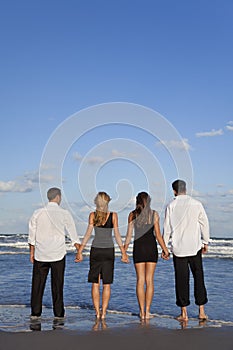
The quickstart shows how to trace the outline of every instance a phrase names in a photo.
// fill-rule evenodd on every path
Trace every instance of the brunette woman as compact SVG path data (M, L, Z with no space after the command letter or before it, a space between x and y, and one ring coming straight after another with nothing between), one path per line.
M157 240L163 251L161 256L165 259L169 259L169 253L161 234L160 229L158 213L150 208L151 199L147 192L139 192L136 198L136 208L128 215L128 225L125 243L125 249L127 250L132 237L132 233L134 232L133 259L137 277L136 291L140 312L140 319L147 319L151 317L150 313L150 309L154 293L154 274L158 258Z

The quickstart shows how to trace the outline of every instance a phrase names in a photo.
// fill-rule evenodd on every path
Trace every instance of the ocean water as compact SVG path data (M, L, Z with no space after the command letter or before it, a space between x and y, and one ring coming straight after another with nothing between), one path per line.
M0 330L25 330L29 324L32 265L29 260L29 254L26 234L0 234L0 257L1 267L0 290ZM233 239L212 238L209 247L209 252L203 259L205 278L209 301L206 306L206 312L209 318L209 325L219 326L226 325L233 326ZM86 329L93 323L95 314L92 306L91 293L91 284L86 281L89 268L89 248L87 247L83 263L74 263L75 251L67 240L67 251L64 296L65 305L69 329ZM109 323L118 326L134 324L138 322L138 306L135 291L136 279L134 267L132 260L132 246L130 246L129 253L131 260L130 264L122 264L119 251L116 247L116 254L114 280L107 319ZM178 323L173 319L178 315L180 310L175 303L174 276L172 257L168 262L159 258L155 274L155 292L151 312L156 317L153 322L166 327L175 328ZM47 281L43 302L43 314L47 324L53 319L50 280L50 275ZM191 276L190 281L190 296L191 304L188 308L190 322L197 325L198 307L194 304L193 291L193 281Z

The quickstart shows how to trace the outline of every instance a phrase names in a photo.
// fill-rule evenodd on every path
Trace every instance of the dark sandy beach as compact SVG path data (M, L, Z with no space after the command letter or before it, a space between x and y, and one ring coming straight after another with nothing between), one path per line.
M132 349L136 350L147 349L183 349L187 348L190 350L194 349L233 350L233 334L232 327L224 327L222 328L208 328L194 329L170 330L149 328L127 329L104 330L97 332L93 331L85 332L67 331L61 330L37 332L22 332L18 333L0 332L0 350L10 350L14 349L21 350L41 350L39 349L48 350L55 349L59 350L70 349L68 350L79 349L107 349L111 350L120 349Z
M231 322L225 323L216 320L200 321L196 318L190 318L187 324L182 324L176 321L173 317L166 316L161 317L157 316L145 322L140 321L137 315L116 314L109 311L107 315L106 321L96 321L94 315L94 311L85 309L68 309L65 319L54 319L52 315L52 310L48 308L44 308L42 318L38 320L30 320L29 313L29 308L17 308L1 307L1 313L6 317L1 319L0 328L0 350L10 350L14 349L21 350L54 350L92 349L111 350L120 349L134 350L159 349L157 350L170 349L178 350L183 349L233 350L233 327Z

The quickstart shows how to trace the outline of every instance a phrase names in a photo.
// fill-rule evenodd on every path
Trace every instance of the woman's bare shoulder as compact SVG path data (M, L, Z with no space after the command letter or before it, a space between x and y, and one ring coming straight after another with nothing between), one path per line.
M153 216L155 221L158 221L159 219L159 215L157 211L153 209L152 210Z
M113 218L118 218L118 214L115 212L111 212ZM110 214L109 212L107 216L111 215Z

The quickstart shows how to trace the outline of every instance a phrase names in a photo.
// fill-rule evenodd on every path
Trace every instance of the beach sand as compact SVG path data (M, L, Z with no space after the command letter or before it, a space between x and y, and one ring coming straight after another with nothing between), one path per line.
M94 315L94 310L80 309L68 309L64 320L54 320L51 309L44 307L42 318L38 320L30 320L29 314L30 310L28 307L12 307L6 306L1 308L1 315L0 332L0 350L10 350L14 349L21 350L54 350L92 349L111 350L121 349L134 350L142 350L153 349L166 350L170 348L175 350L188 348L190 350L195 349L220 350L233 350L233 326L215 321L199 322L197 318L189 320L188 324L181 324L171 316L157 316L146 322L141 322L137 315L109 312L105 322L96 321Z
M149 328L126 329L122 328L108 330L81 332L63 330L35 332L22 332L16 333L0 331L0 346L1 350L10 350L14 349L21 350L50 350L54 349L59 350L70 349L68 350L85 349L100 349L104 350L129 349L137 350L158 349L163 350L173 349L177 350L186 348L190 350L204 349L219 350L233 350L233 336L232 327L173 330Z

